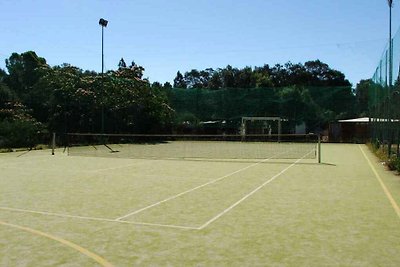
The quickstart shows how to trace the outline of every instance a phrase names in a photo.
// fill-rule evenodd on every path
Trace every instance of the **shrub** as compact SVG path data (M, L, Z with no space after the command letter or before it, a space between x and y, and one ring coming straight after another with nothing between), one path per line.
M386 162L389 169L392 170L396 170L396 171L400 172L400 158L398 158L398 157L394 155L395 156L390 157Z
M388 151L381 146L380 147L378 143L369 143L367 144L369 147L379 159L385 163L389 170L400 172L400 158L396 155L393 154L391 157L388 157Z
M23 147L28 148L32 148L39 143L39 133L41 128L39 123L30 121L12 121L4 120L0 122L0 148L5 148L9 149L14 148L21 148Z

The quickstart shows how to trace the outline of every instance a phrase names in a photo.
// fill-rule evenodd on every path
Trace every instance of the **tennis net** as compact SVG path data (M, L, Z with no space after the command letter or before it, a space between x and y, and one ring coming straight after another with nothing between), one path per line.
M318 136L313 134L299 135L185 135L151 135L129 134L101 134L79 133L69 133L67 136L68 155L77 156L89 156L133 158L176 159L265 159L269 158L282 159L296 159L300 158L315 159L319 152L319 140Z

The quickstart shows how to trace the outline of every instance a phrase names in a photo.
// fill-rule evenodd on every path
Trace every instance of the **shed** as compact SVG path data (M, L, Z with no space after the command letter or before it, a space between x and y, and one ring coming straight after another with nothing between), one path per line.
M358 143L364 143L368 140L369 136L369 129L370 117L362 117L360 118L349 119L343 120L339 120L334 123L330 123L329 128L329 142L335 142Z

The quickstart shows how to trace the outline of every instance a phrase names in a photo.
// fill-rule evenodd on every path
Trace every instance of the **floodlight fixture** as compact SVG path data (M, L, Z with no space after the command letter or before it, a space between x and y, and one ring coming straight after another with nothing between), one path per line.
M100 25L103 27L107 27L108 21L102 18L100 18L99 22L99 26Z

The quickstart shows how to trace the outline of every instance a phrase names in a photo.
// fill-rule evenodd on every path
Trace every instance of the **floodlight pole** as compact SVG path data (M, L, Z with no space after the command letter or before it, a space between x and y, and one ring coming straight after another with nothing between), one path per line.
M101 133L104 134L104 28L107 27L108 21L102 18L99 21L99 25L101 26L102 30L102 39L101 43L102 55L102 60L101 79Z
M101 76L102 80L101 85L101 104L101 133L104 134L104 28L102 25L101 29L102 27L102 72Z
M390 96L392 87L393 71L393 58L392 37L392 14L393 0L388 0L389 10L389 76L388 91L387 96L386 119L387 119L386 123L387 127L386 131L387 131L388 150L388 154L389 158L391 154L391 146L392 142L391 137L392 139L391 132L391 124L390 103Z
M393 57L392 38L392 14L393 0L388 0L389 8L389 89L391 89L393 76L392 74L393 70Z

